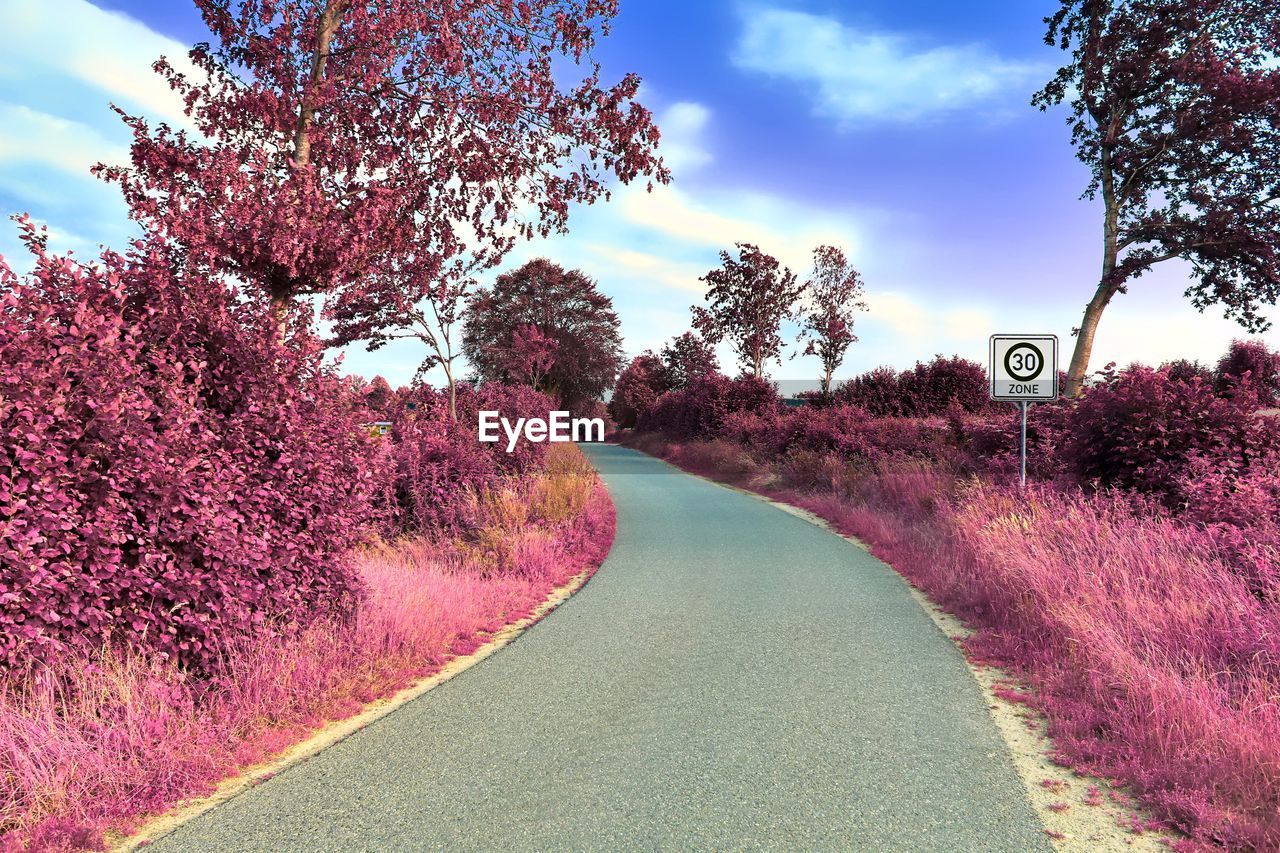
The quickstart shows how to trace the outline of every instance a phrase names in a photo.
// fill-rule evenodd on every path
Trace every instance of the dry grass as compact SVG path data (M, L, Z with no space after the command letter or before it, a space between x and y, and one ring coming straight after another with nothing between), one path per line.
M496 489L480 497L484 522L481 542L409 540L372 546L357 557L367 594L351 620L321 621L293 633L267 633L227 648L216 677L195 679L155 656L113 649L67 661L27 677L0 682L0 832L0 850L92 848L105 829L126 830L143 816L165 810L185 798L207 792L217 781L298 741L328 721L350 717L365 704L435 672L454 655L471 653L492 632L531 613L553 589L602 561L613 538L613 511L608 496L576 448L558 449L546 474L525 486Z

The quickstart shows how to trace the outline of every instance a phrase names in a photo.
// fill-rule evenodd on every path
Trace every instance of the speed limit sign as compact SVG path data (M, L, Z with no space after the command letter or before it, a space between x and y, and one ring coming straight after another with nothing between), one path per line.
M998 401L1015 402L1040 402L1056 400L1058 396L1057 337L1053 335L992 335L990 341L990 354L991 398Z

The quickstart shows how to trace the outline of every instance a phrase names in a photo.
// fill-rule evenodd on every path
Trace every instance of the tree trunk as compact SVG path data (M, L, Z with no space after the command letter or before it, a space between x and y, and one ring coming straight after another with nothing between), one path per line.
M315 93L324 75L325 66L329 57L332 38L345 11L347 0L327 0L317 25L316 42L312 58L309 84L304 91L294 136L294 163L297 168L306 167L310 162L311 146L309 132L315 113Z
M270 287L270 310L277 328L279 341L283 343L287 336L289 318L288 314L292 303L293 291L292 283L277 277L272 280Z
M452 373L450 361L442 359L441 363L445 373L448 388L449 400L449 414L452 422L456 423L458 419L457 412L457 405L456 384Z
M1119 288L1119 283L1113 279L1118 262L1119 231L1118 226L1118 202L1115 192L1115 179L1112 167L1112 149L1104 145L1101 152L1102 190L1105 211L1104 218L1104 246L1101 278L1095 294L1086 307L1067 374L1066 396L1075 397L1079 395L1086 375L1099 321L1104 310Z
M315 113L315 92L323 77L332 39L347 5L348 0L328 0L317 24L316 42L311 65L310 82L303 95L294 136L293 169L304 168L310 164L311 156L310 129ZM278 329L280 342L284 343L288 328L288 314L295 292L294 283L277 276L270 284L270 309Z

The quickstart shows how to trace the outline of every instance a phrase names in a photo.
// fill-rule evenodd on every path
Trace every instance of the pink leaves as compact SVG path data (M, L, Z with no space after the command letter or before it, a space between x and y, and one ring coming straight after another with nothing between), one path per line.
M733 345L743 370L763 379L765 363L778 359L782 344L779 332L782 321L793 319L796 303L805 288L797 283L795 273L753 244L739 243L739 258L735 259L726 251L721 252L722 267L709 271L701 280L707 282L706 307L693 306L693 325L711 343L727 338Z
M341 605L355 588L343 556L365 526L369 474L352 407L335 380L320 366L317 346L305 335L283 350L252 306L233 299L221 284L189 271L177 278L178 260L147 244L126 258L108 254L92 269L46 255L36 239L37 271L13 285L11 308L0 315L0 361L17 369L0 372L0 452L0 584L21 593L0 600L0 658L9 663L54 653L65 643L94 647L109 639L143 641L197 666L205 662L214 637L227 637L261 623L260 614L299 621ZM295 460L288 469L277 464L281 457Z
M477 260L510 247L510 232L543 232L563 228L571 202L591 202L602 194L608 177L628 181L643 173L665 182L669 174L655 154L656 132L648 113L632 102L638 82L631 74L613 88L600 90L593 66L585 66L583 83L562 88L563 56L581 57L617 11L612 5L578 0L531 0L520 8L501 3L480 13L468 6L304 2L300 0L225 3L199 0L214 46L193 48L191 58L209 79L187 78L162 61L155 68L181 96L204 141L126 117L135 134L131 168L102 168L100 174L121 186L134 217L153 232L175 240L216 272L230 272L285 303L303 293L342 291L339 310L353 318L352 334L413 321L404 310L418 303L454 259L473 252ZM419 267L424 275L403 275L408 266ZM363 299L371 287L379 296L373 303Z

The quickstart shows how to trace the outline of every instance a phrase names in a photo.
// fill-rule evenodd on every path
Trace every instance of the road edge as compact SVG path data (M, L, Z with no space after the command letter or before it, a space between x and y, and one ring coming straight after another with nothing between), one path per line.
M856 537L841 533L822 517L810 511L764 494L685 469L673 462L640 449L620 445L700 480L759 500L837 536L882 562L899 578L922 611L957 650L982 693L990 717L1000 735L1030 806L1054 849L1063 853L1153 853L1170 850L1169 843L1183 836L1167 831L1145 831L1137 833L1128 828L1135 813L1149 817L1107 780L1081 774L1072 769L1053 764L1046 756L1053 744L1046 732L1047 720L1042 714L1025 704L1010 701L995 691L996 685L1016 681L1009 673L991 664L977 664L966 654L962 642L974 632L960 620L937 604L886 561L874 556L867 544ZM1094 787L1104 795L1100 804L1089 804L1089 787ZM1062 810L1053 807L1066 802L1070 807ZM1046 779L1062 784L1045 786Z
M354 716L330 724L290 747L271 760L253 766L219 783L215 791L148 820L131 834L108 844L107 849L113 853L138 850L172 833L185 824L320 753L471 668L511 643L582 589L607 560L607 553L599 564L585 569L566 583L554 589L533 612L495 632L490 640L470 654L452 659L442 669L387 697L375 700Z

